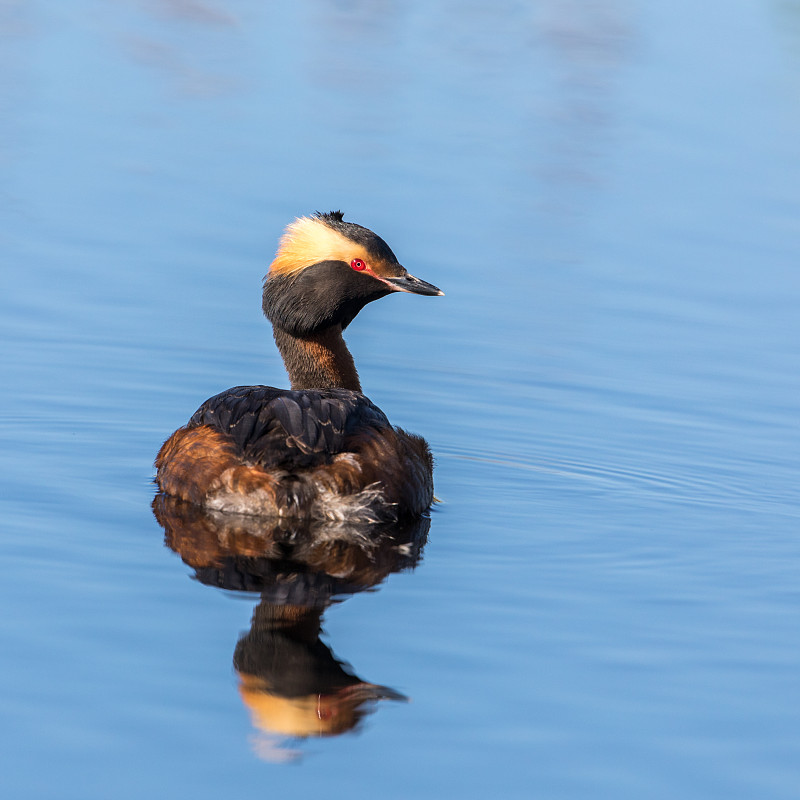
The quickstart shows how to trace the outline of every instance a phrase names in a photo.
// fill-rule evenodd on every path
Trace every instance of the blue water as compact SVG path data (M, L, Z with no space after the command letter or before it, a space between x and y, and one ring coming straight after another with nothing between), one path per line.
M29 2L0 4L0 333L3 580L0 584L0 768L8 797L119 798L318 793L327 797L796 798L800 779L800 17L799 2L619 0L467 3L173 0ZM260 283L283 227L297 215L335 208L380 233L411 272L445 289L445 298L391 296L365 309L347 332L365 390L395 423L426 436L437 458L436 505L427 534L365 585L325 589L321 644L359 677L411 698L366 704L356 728L334 736L305 738L268 730L240 696L233 654L264 594L228 589L170 549L152 511L152 461L161 443L204 399L229 386L287 380L260 309Z

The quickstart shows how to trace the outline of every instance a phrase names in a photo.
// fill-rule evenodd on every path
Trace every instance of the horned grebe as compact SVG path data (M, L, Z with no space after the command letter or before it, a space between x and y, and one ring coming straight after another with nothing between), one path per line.
M156 459L157 483L163 492L211 509L254 515L361 521L375 521L414 516L426 511L433 501L432 457L425 439L391 426L383 412L363 395L354 362L341 334L366 304L396 291L434 296L444 294L438 288L407 273L382 238L362 226L344 221L341 211L300 218L287 227L263 285L263 311L273 325L274 337L290 379L291 391L265 386L234 387L208 400L163 445Z

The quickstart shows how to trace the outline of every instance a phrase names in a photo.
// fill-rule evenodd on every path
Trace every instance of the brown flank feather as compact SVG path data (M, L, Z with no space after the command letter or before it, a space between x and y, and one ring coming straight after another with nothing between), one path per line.
M332 457L331 462L298 474L276 469L267 470L256 464L246 464L231 436L208 426L178 429L163 445L156 460L160 488L168 494L198 504L214 505L215 497L221 505L237 506L236 498L258 497L259 513L264 514L322 517L335 515L333 496L350 497L373 488L380 490L381 502L376 518L390 519L396 517L398 507L411 514L419 514L428 508L432 501L431 473L432 458L425 439L390 427L379 430L367 428L347 439L345 451ZM387 474L386 464L395 464L398 468Z

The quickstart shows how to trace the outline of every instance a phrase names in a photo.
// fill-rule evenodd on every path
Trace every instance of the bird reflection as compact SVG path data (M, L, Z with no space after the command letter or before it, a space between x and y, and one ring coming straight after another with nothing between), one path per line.
M153 512L165 531L165 543L192 568L199 582L220 588L261 594L248 631L238 640L233 658L241 698L249 710L256 733L254 748L258 756L273 761L289 760L300 755L292 740L339 735L356 729L379 700L405 701L406 697L393 689L361 679L321 641L323 613L330 605L348 595L374 587L395 571L414 568L420 559L431 521L426 516L409 523L354 526L284 520L269 520L210 511L159 493L153 501Z

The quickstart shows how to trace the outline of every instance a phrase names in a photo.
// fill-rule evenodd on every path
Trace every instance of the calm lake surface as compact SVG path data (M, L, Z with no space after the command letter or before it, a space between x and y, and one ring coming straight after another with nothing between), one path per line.
M294 796L406 798L797 798L800 788L800 5L792 0L456 2L188 0L8 0L0 5L0 310L3 614L0 620L0 760L5 796L23 798ZM368 306L347 332L365 391L395 423L426 436L435 452L437 505L430 520L387 555L368 560L364 579L232 559L215 563L153 515L153 459L162 441L208 397L232 385L287 382L260 305L260 284L284 226L298 215L337 209L383 236L411 272L444 288L444 299L396 295ZM329 709L322 688L309 709L244 684L241 663L267 658L273 682L307 681L316 672L383 686L383 700ZM313 598L322 637L287 638L272 624L291 598ZM344 715L339 730L317 728L333 711Z

